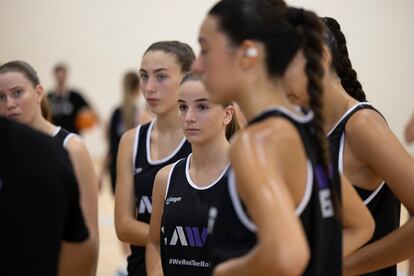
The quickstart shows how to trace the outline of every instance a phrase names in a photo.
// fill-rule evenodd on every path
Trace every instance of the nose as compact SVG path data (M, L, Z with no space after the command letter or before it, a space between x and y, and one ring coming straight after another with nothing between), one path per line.
M149 93L154 93L156 90L156 86L154 78L150 77L148 77L148 79L144 81L142 81L143 89L144 92Z
M192 71L196 73L201 75L203 73L202 70L203 69L202 66L202 62L201 60L202 58L199 54L196 59L194 61L192 65Z
M188 108L188 109L185 115L185 122L190 123L195 122L196 120L195 112L194 112L192 108Z
M11 110L15 108L16 107L16 103L14 99L11 97L6 97L6 104L7 110Z

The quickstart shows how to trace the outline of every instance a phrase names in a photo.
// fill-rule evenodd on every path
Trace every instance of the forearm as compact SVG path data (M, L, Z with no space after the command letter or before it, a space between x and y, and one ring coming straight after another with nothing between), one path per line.
M116 230L118 237L121 241L126 242L133 245L142 246L146 246L148 241L149 231L149 224L130 218L132 219L126 219L116 225Z
M150 276L156 276L163 275L163 274L160 255L160 246L159 242L153 242L149 241L147 245L146 250L146 264L147 274Z
M362 227L355 227L353 228L344 226L343 231L343 247L342 249L343 253L343 257L347 256L362 246L372 238L375 229L375 225L372 219L368 221Z
M395 264L414 256L414 239L412 238L414 235L414 220L410 220L408 223L383 238L365 246L355 252L344 259L344 271L345 275L358 275L369 272L378 270Z
M250 252L243 256L231 259L218 265L213 272L213 276L236 276L259 275L299 275L303 273L305 266L301 265L300 257L296 259L289 255L289 252L284 253L280 252L275 248L271 250L264 250L257 246L250 251Z

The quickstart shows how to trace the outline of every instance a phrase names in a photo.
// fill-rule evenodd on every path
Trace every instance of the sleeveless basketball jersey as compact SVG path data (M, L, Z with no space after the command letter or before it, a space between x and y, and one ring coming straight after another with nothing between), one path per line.
M307 170L307 181L304 195L296 210L296 214L300 217L311 253L311 258L303 275L325 275L329 276L342 274L342 231L340 223L336 218L331 197L332 185L340 185L337 183L328 181L324 172L317 161L320 156L314 151L313 140L310 136L310 123L313 117L312 113L302 116L297 115L281 107L276 107L263 113L248 124L253 124L270 117L278 117L286 119L296 127L300 135L305 148L308 159ZM210 239L212 260L213 267L219 263L245 254L251 250L257 242L256 227L247 214L238 194L234 174L230 170L228 183L218 206L210 209L209 219L214 222Z
M208 213L211 206L217 205L219 195L223 193L227 184L226 168L220 176L212 183L205 187L199 187L193 182L189 173L189 168L191 160L191 154L190 156L175 163L170 173L169 177L161 223L160 241L161 253L161 259L164 275L190 276L194 275L201 276L206 275L211 275L211 267L208 248Z
M136 205L137 220L144 222L149 224L152 211L152 196L153 182L158 171L165 166L175 162L187 156L191 153L191 144L184 138L170 155L160 160L152 160L150 153L150 144L151 134L155 121L153 121L144 125L140 125L136 128L136 132L133 156L134 182ZM128 265L127 269L129 275L146 275L145 264L145 247L131 245L131 254L128 258Z
M68 141L71 137L77 135L75 134L70 132L60 127L56 127L55 131L52 135L65 149Z
M370 211L375 221L376 227L373 237L368 243L375 241L380 239L399 227L400 219L400 203L399 201L388 187L384 181L383 181L375 191L371 191L354 186L354 187L365 204ZM335 167L337 167L340 172L343 173L343 162L346 133L345 132L346 124L352 115L360 110L369 109L376 111L382 116L370 103L364 102L360 102L348 110L342 117L328 134L331 151L331 156ZM363 275L378 276L386 276L397 275L396 267L396 265L374 272Z

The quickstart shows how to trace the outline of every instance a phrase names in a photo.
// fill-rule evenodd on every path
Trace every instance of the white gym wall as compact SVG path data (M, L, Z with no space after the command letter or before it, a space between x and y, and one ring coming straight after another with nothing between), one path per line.
M38 72L45 87L50 88L53 84L52 69L55 62L64 61L70 66L70 84L82 90L106 122L112 109L120 101L121 75L128 69L137 69L143 52L154 41L175 39L187 42L198 52L197 35L199 26L208 9L217 1L207 0L153 0L149 1L137 0L73 0L69 1L59 0L0 0L0 64L16 58L25 60L32 64ZM414 33L411 29L414 25L414 2L409 0L336 0L290 0L289 5L302 6L315 11L322 16L333 16L340 22L347 38L351 59L369 99L382 111L397 136L401 138L404 126L414 109L414 93L412 93L412 66L414 62ZM88 144L93 154L99 158L104 151L101 131L98 127Z

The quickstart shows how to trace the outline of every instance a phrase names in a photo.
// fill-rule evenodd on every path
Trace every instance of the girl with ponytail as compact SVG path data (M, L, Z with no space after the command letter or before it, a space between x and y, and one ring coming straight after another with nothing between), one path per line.
M414 202L412 198L414 191L414 160L404 148L392 132L383 117L370 103L366 102L365 94L350 61L346 44L346 40L337 21L332 18L322 18L325 25L325 45L323 63L326 73L323 80L325 94L323 98L325 123L324 128L329 140L333 165L350 180L361 198L369 209L376 223L376 229L373 237L368 244L345 258L344 263L344 272L348 275L357 275L368 273L367 275L397 275L395 264L414 255L414 245L412 237L414 233L414 221L412 220L399 229L400 207L400 201L404 204L410 213L414 214ZM305 61L303 57L297 56L288 69L283 80L283 85L289 98L295 103L305 107L309 105L306 90L306 82L299 72L304 71Z
M236 101L249 121L248 125L234 140L229 149L232 168L229 174L229 181L220 203L209 210L209 237L212 265L215 275L336 275L341 275L341 248L342 234L340 221L341 215L339 176L331 171L327 144L323 129L324 123L322 112L322 83L323 69L321 65L323 27L316 14L302 9L288 8L283 1L271 0L242 1L238 0L222 0L212 8L202 25L199 37L201 51L192 68L200 73L213 101L220 103ZM285 95L280 80L295 55L302 50L307 60L306 72L308 97L311 103L311 110L305 115L296 111ZM343 220L359 226L367 222L366 227L355 228L358 235L352 236L345 230L345 253L351 252L368 240L373 230L373 221L348 182L343 182L344 212L342 216Z

